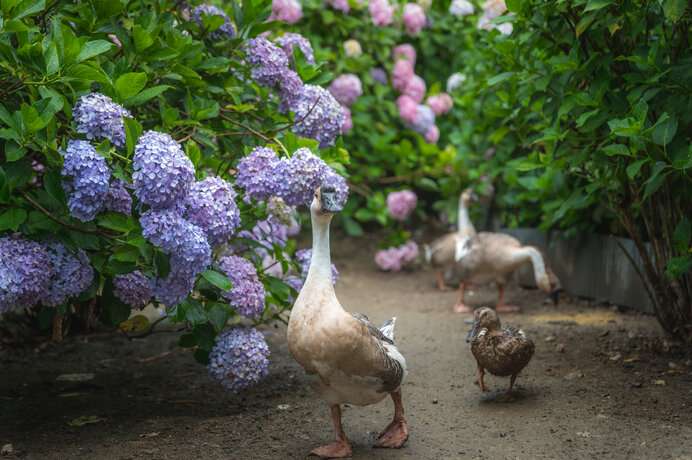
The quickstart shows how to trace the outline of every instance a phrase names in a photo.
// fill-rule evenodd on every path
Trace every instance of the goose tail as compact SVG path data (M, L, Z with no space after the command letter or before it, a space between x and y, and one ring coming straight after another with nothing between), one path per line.
M382 334L393 342L394 342L394 328L395 322L397 318L393 317L394 318L390 318L383 322L379 329Z

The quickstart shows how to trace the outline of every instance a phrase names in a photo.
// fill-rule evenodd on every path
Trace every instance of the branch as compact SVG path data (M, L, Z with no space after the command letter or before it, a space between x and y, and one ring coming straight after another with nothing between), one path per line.
M650 291L649 286L643 274L639 268L636 264L632 256L613 234L610 234L609 237L620 249L626 257L635 271L637 275L645 289L655 311L656 309L656 303L652 292Z
M183 138L177 141L177 143L181 144L189 139L195 134L197 129L197 125L193 125L193 129L191 133Z

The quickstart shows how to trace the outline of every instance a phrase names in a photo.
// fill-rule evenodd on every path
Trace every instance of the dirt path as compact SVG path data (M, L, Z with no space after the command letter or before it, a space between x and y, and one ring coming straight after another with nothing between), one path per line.
M355 459L544 458L692 458L692 364L676 345L667 341L653 317L616 312L612 307L596 307L583 300L562 298L557 308L543 304L543 293L510 286L506 299L523 307L523 312L501 316L505 323L522 327L538 346L533 360L517 380L515 402L508 404L494 403L493 398L506 390L508 378L486 377L491 393L483 395L474 383L475 363L465 339L470 327L465 318L450 311L457 294L437 292L429 269L393 275L376 271L370 256L372 249L350 242L334 245L334 259L342 274L336 293L347 310L366 313L376 322L397 315L396 337L411 370L403 391L411 438L404 449L394 451L374 450L370 446L381 429L390 421L393 409L390 399L366 408L350 407L343 410L346 433L356 442ZM308 390L302 369L292 360L286 345L284 327L265 329L272 353L269 374L264 384L238 396L224 392L186 352L174 345L175 335L160 333L132 343L115 333L103 333L77 339L61 347L23 353L0 350L0 446L12 443L11 457L36 459L51 458L201 458L266 459L303 458L312 448L331 441L332 427L327 408ZM484 286L466 300L477 306L495 303L496 290ZM68 373L94 373L94 379L81 382L57 381L59 375ZM92 417L93 423L71 426L79 417Z

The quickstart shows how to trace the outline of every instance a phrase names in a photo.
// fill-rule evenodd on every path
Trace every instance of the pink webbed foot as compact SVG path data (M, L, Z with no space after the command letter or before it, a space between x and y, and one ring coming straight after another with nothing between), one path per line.
M514 306L503 304L497 304L495 308L496 312L515 312L520 311L520 307L518 306Z
M455 304L453 311L456 313L464 313L473 312L472 308L467 305L463 303L459 304Z
M352 456L352 453L350 445L354 442L348 439L340 441L336 441L330 445L319 447L311 451L309 455L317 456L321 458L347 458Z
M514 399L510 393L507 393L503 395L496 398L495 399L496 402L512 402Z
M378 448L401 448L408 439L408 430L406 422L404 419L397 421L392 421L379 436L373 447Z

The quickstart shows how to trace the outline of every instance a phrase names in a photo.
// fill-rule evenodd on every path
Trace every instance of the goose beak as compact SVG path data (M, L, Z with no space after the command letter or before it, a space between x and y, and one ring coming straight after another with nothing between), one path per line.
M555 289L554 289L549 293L549 297L552 301L554 305L557 305L558 301L558 294L564 290L561 284L558 284Z
M338 203L336 196L336 191L334 185L327 184L322 186L321 191L321 210L324 212L333 213L337 213L343 211L343 206Z
M474 322L473 326L466 340L467 343L471 341L475 336L478 328L479 323L478 322Z

